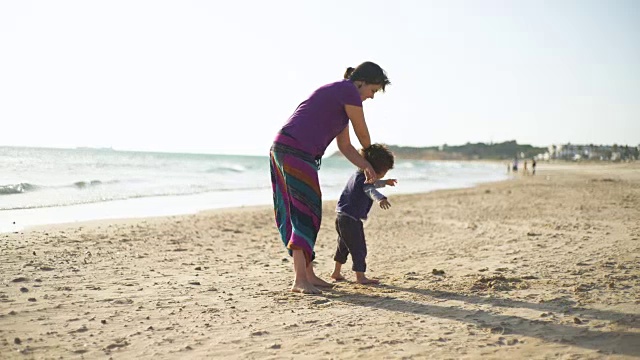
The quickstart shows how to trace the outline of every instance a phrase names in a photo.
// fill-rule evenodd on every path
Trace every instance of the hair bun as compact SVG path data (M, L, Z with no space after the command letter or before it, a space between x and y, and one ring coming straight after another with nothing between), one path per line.
M345 72L344 75L344 79L349 79L350 75L352 74L355 69L356 68L350 67L348 67Z

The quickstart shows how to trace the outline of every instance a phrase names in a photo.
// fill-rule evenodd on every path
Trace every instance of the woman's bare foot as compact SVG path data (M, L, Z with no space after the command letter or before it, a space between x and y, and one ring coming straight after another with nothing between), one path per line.
M313 281L313 277L309 276L309 268L311 268L311 274L313 274L313 269L311 265L306 266L306 260L304 254L301 250L293 250L294 270L295 274L294 283L290 291L305 294L319 294L322 292L315 287Z
M307 281L295 281L291 289L292 292L295 292L305 294L320 294L321 292L320 290Z
M323 280L319 278L314 274L310 275L311 274L307 274L307 277L310 283L315 286L324 287L333 287L334 285Z
M315 286L324 287L333 287L333 284L327 282L323 280L316 276L313 270L313 266L311 264L307 266L307 271L306 273L308 282Z

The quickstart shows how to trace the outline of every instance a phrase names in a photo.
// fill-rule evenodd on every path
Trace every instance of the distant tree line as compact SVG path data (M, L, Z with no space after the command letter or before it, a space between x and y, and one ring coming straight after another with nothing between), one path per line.
M497 160L514 159L516 156L520 158L531 158L539 154L547 151L547 148L534 147L530 145L520 145L515 141L509 141L507 142L490 144L480 143L468 143L463 145L451 146L445 144L441 146L421 147L407 147L403 146L389 145L390 150L394 153L397 158L404 159L445 160L471 160L488 159ZM341 155L339 151L336 155Z
M574 161L594 160L599 161L631 161L639 159L639 147L612 145L574 145L570 144L558 145L552 145L548 147L535 147L531 145L519 144L514 140L500 143L467 143L463 145L450 146L446 144L440 146L420 147L409 147L393 145L389 145L390 150L400 159L447 160L513 160L514 158L525 159L535 158L539 160L549 160L554 159ZM333 156L342 156L339 151Z

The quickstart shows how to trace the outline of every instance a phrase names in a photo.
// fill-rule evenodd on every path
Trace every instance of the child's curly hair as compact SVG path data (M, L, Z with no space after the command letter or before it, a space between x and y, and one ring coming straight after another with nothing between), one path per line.
M387 146L383 144L376 143L371 145L365 149L361 149L359 152L372 166L374 170L378 173L385 172L393 168L394 164L394 156Z

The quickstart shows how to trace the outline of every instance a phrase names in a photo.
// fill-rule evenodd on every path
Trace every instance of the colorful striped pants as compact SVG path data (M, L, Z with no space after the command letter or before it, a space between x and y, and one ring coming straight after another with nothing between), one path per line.
M296 140L284 134L278 134L270 152L270 166L275 218L276 224L282 240L290 255L293 250L303 250L308 265L315 257L314 248L322 217L322 198L318 177L318 166L313 156L301 150Z

